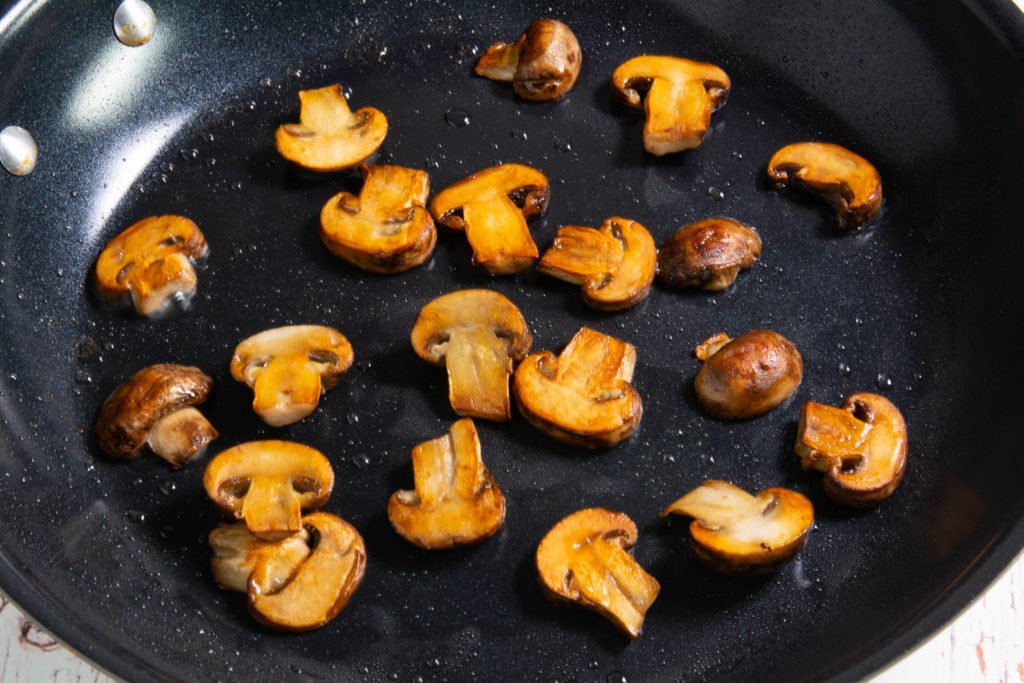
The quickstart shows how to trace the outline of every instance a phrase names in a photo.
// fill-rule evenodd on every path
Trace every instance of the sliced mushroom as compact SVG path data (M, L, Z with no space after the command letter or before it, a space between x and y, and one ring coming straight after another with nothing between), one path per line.
M721 69L714 65L671 56L642 55L628 60L615 69L612 76L612 90L629 108L646 111L646 119L643 134L644 147L649 152L658 156L699 147L710 128L710 114L725 104L731 85L728 75Z
M762 245L758 234L751 228L733 219L716 217L701 220L680 228L667 239L658 252L657 260L658 280L664 285L681 288L690 287L699 287L708 291L721 291L726 289L735 281L740 270L750 268L761 255Z
M339 171L359 165L377 151L387 134L388 124L384 114L373 107L363 107L352 113L338 83L318 89L298 91L301 104L300 123L288 123L277 128L275 142L278 152L286 159L304 168L319 172Z
M260 557L253 568L248 585L249 607L253 617L267 626L288 631L306 631L321 627L335 618L345 606L363 579L366 561L365 543L356 529L333 514L318 512L303 517L303 523L315 540L315 544L307 558L300 563L285 585L275 591L264 590L272 583L269 578L277 570L278 562L275 557L265 554Z
M805 496L784 488L771 488L761 491L755 496L728 482L716 480L709 480L671 504L661 513L662 517L672 514L695 518L690 526L693 553L714 570L727 574L754 575L766 573L776 569L792 559L805 545L814 517L813 506Z
M522 360L532 345L532 335L519 309L505 297L491 290L470 289L448 293L431 301L421 309L411 333L411 344L420 357L435 365L447 367L450 402L457 415L507 422L511 417L508 383L514 361Z
M576 37L567 25L554 19L540 19L531 23L515 44L500 42L490 46L477 62L475 72L479 75L498 81L512 81L515 94L524 100L540 102L555 100L565 95L574 85L579 74L582 60L580 47Z
M695 387L698 400L707 411L716 417L730 420L750 418L768 412L786 400L798 387L802 380L803 365L801 356L793 344L776 332L756 329L733 339L723 332L712 336L696 348L695 356L705 363L696 376Z
M263 593L275 593L286 585L298 567L310 554L311 535L304 527L295 534L276 541L262 540L251 533L245 523L221 524L209 534L209 543L214 554L210 564L214 579L221 588L241 592L247 592L250 577L256 564L263 560L263 568L259 588Z
M769 162L767 170L768 178L778 190L791 185L820 194L836 210L836 226L841 231L856 231L869 223L879 214L883 200L881 178L875 167L864 158L841 146L822 142L801 142L785 146L777 151Z
M527 220L540 215L546 210L550 197L549 181L542 173L530 167L518 164L501 164L480 171L450 186L435 196L430 205L430 211L436 221L455 230L464 230L474 254L474 261L492 275L515 273L527 267L537 258L538 252L527 225Z
M342 333L330 327L314 325L293 325L266 330L244 340L236 347L230 367L233 378L254 389L253 410L270 426L282 426L296 422L313 412L317 406L321 395L332 389L349 370L354 360L352 347Z
M558 357L549 351L533 353L520 363L515 372L513 381L517 403L524 418L538 429L566 443L591 448L612 447L633 434L639 425L643 410L641 398L631 384L636 358L636 349L632 345L586 327L581 327Z
M120 460L136 457L144 445L148 444L151 450L169 463L176 469L191 459L200 455L219 433L194 406L206 401L213 387L213 380L196 367L168 364L157 364L139 370L109 396L102 407L96 426L96 434L99 448L112 458Z
M436 230L430 214L424 207L429 191L429 177L426 172L393 165L361 165L360 170L365 179L359 197L346 192L339 193L328 200L321 212L321 237L324 244L333 254L367 271L388 274L406 271L426 261L432 255L436 242Z
M118 300L130 296L137 312L144 316L161 315L174 301L186 306L196 291L198 279L193 266L196 261L205 257L208 249L204 236L194 222L182 216L162 215L145 218L129 227L109 242L98 257L95 269L95 279L99 293L107 299Z
M426 549L441 549L481 542L498 531L505 519L505 500L487 467L483 464L478 433L471 419L462 419L453 424L448 434L418 445L412 450L415 490L399 490L392 495L388 504L388 518L397 532L413 544Z
M304 445L287 441L270 440L243 443L220 453L210 462L204 474L204 486L209 497L217 506L237 519L244 519L250 532L264 540L279 540L301 530L301 512L318 509L325 503L333 489L334 477L329 461L321 452Z
M858 392L847 397L840 408L812 402L806 403L802 412L794 450L800 458L804 470L814 469L825 473L824 485L826 493L837 502L854 507L866 507L876 505L891 495L901 482L905 471L908 439L906 424L899 410L884 397L874 393Z
M655 273L657 252L652 236L642 224L629 219L614 217L605 220L598 229L576 226L563 226L557 231L553 244L545 253L538 264L538 270L573 284L582 285L583 299L587 305L598 310L615 311L631 307L648 297Z
M544 537L537 548L535 559L540 584L546 596L554 602L572 604L595 611L611 621L632 639L638 638L647 611L660 591L660 584L642 568L628 551L638 540L637 526L627 515L601 508L588 508L573 513L556 524Z

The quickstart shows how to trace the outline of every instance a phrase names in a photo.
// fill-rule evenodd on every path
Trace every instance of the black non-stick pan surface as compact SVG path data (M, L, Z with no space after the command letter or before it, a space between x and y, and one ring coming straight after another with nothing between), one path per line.
M132 50L114 40L108 3L16 3L0 23L0 122L28 127L42 147L39 167L28 177L0 176L0 585L43 624L101 666L132 680L764 680L855 680L903 654L979 594L1024 545L1024 469L1020 446L1024 272L1021 24L1009 2L841 2L480 4L276 2L154 2L159 27L152 43ZM495 162L522 162L543 170L552 180L551 210L532 229L543 249L561 224L596 225L612 214L638 219L660 242L681 225L713 214L756 225L764 241L764 257L725 294L655 290L645 303L617 315L587 311L576 288L534 272L492 279L473 267L463 236L444 234L428 264L394 278L365 274L330 256L318 240L318 213L328 196L360 185L355 173L312 178L288 166L272 148L273 130L298 116L297 90L344 82L354 107L372 105L387 113L391 129L377 159L429 170L435 191ZM536 349L560 349L582 323L629 341L639 348L635 382L646 407L639 433L616 448L594 452L563 446L515 418L507 425L479 421L485 460L508 499L508 516L501 533L475 548L434 553L417 550L392 532L384 510L391 491L411 487L410 447L445 432L452 421L444 372L416 358L407 337L419 308L439 294L466 287L492 287L518 304L533 329ZM200 486L204 460L174 472L151 454L118 464L99 456L91 431L102 400L133 371L153 362L197 364L217 379L216 394L204 409L221 433L213 451L256 438L286 438L312 445L329 455L338 480L326 509L352 522L367 539L367 578L337 620L316 632L291 636L265 630L248 617L242 594L220 592L211 578L206 534L222 519ZM639 639L631 644L598 615L549 605L537 588L532 553L546 530L564 516L587 505L625 511L642 529L635 556L663 585ZM714 575L689 554L685 521L658 518L664 505L709 478L727 479L752 491L781 484L805 493L814 502L818 521L800 558L769 578L743 582ZM881 391L902 409L910 429L909 465L903 485L879 508L851 513L823 496L819 474L802 472L792 450L799 408L807 399L835 404L853 390ZM90 270L104 243L138 218L161 213L185 214L200 224L211 246L191 310L154 322L102 304L90 289ZM355 347L357 364L309 418L282 430L263 426L250 409L251 392L228 376L228 362L236 342L262 329L293 322L338 326ZM734 89L701 149L658 159L641 151L642 115L615 104L608 84L614 66L639 53L676 54L720 64L731 76ZM720 329L734 333L771 327L791 339L803 354L806 378L792 400L761 418L729 424L709 417L695 405L693 346ZM886 205L877 227L856 236L836 236L828 211L810 197L768 189L763 169L774 149L805 138L838 142L873 160L885 181ZM516 101L510 87L471 76L475 56L492 41L514 39L533 18L552 15L570 22L584 48L583 76L563 102L537 106Z

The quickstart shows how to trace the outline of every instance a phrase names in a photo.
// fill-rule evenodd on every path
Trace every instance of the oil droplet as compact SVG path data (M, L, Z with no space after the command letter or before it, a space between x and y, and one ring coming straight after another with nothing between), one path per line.
M440 166L440 161L433 157L429 157L425 159L424 164L427 168L432 169L438 169Z
M436 657L431 659L427 660L426 664L428 668L435 668L439 667L441 663L439 658Z
M160 529L159 533L161 537L166 540L172 538L175 532L175 528L170 525L165 525Z
M725 192L713 186L707 188L707 195L713 199L717 201L723 201L726 197Z
M606 679L607 683L628 683L628 679L624 673L620 671L614 671L609 673Z
M126 512L126 515L131 522L140 524L144 522L146 517L144 513L140 511L136 510L130 510Z
M517 128L511 130L511 136L516 139L522 141L527 141L528 137L526 129Z
M168 480L163 482L159 485L159 490L165 495L171 495L176 489L176 484L172 481Z
M471 121L469 113L460 109L449 109L444 116L445 120L451 127L461 128L469 125Z
M75 373L74 378L74 383L81 385L87 385L93 383L93 377L87 372L83 370L80 370Z
M211 158L206 159L204 163L205 163L206 167L210 168L214 167L217 163L217 162L216 158L211 157Z
M341 87L342 93L345 99L348 100L350 99L353 93L351 86L347 84L342 84Z
M893 385L893 380L885 373L880 373L876 376L875 383L877 388L881 391L887 391L892 389Z
M188 161L197 159L199 155L199 151L195 147L190 149L183 149L179 151L179 156L184 160Z
M347 423L351 424L355 424L359 422L359 418L358 414L351 413L346 416Z
M675 462L676 460L675 456L671 454L665 454L662 459L664 464L671 464Z
M93 338L89 336L83 336L77 343L75 347L75 358L78 363L85 364L102 360L101 357L101 350L99 346Z
M359 453L352 457L351 460L352 464L358 469L364 469L371 464L371 460L368 454L364 453Z
M263 78L260 81L260 85L264 87L271 87L272 85L272 79L268 76Z
M563 153L567 154L572 153L573 149L571 142L567 140L556 140L555 145L556 149Z
M239 191L243 189L243 185L241 181L237 181L232 183L231 188L232 190Z
M851 367L847 363L841 362L837 365L837 369L840 375L845 376L849 376L852 371Z

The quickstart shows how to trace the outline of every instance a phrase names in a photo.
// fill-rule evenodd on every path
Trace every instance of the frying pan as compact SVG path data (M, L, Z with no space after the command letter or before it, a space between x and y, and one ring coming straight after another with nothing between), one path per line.
M18 1L0 19L0 121L28 127L43 151L32 176L0 176L0 583L22 607L84 655L126 679L556 680L855 680L903 654L976 597L1024 546L1024 476L1019 441L1024 235L1018 228L1024 152L1021 20L1008 2L792 2L516 4L499 8L476 4L159 2L157 36L141 49L119 45L111 32L112 5ZM341 188L359 188L354 174L311 178L286 165L272 149L272 130L297 116L297 89L345 82L354 107L372 105L388 114L391 131L377 158L429 170L435 190L497 161L531 163L553 179L551 210L532 228L542 248L561 224L597 225L608 215L626 215L646 225L659 243L680 225L711 215L729 215L758 227L766 248L760 262L723 295L656 290L643 305L616 315L586 311L576 289L531 271L493 280L473 268L463 238L444 234L430 263L395 278L366 275L331 257L317 240L321 204ZM582 323L633 342L639 353L635 383L646 405L640 433L619 447L594 453L561 446L515 417L509 424L479 423L485 460L508 498L508 521L498 536L473 549L429 553L415 549L390 530L384 511L389 493L412 484L408 449L450 425L444 373L416 359L406 337L420 306L441 293L470 286L489 286L516 301L533 328L536 348L558 350ZM305 442L329 454L338 477L328 509L352 522L366 537L369 559L365 581L337 621L314 633L287 636L262 629L247 616L241 595L219 592L209 574L206 535L221 519L201 490L202 461L174 473L151 455L117 465L99 457L90 432L103 398L136 368L164 360L198 365L216 377L217 393L204 410L222 434L214 449L269 436ZM627 512L642 529L635 556L664 586L639 640L630 645L599 616L548 605L536 586L531 554L544 531L569 512L594 504ZM730 480L751 491L782 484L809 495L818 513L815 528L800 558L772 577L745 583L710 574L686 550L686 524L658 519L661 507L709 477ZM801 472L791 448L801 401L836 403L850 391L878 389L903 409L912 435L907 477L895 495L876 509L851 513L824 498L818 476ZM201 225L212 247L191 310L154 322L103 305L89 289L89 270L104 243L131 222L160 212L185 214ZM335 324L353 341L358 364L312 416L283 430L264 426L248 407L252 395L226 373L234 344L264 327L304 322ZM717 63L733 77L733 92L701 149L661 159L642 153L640 116L613 103L607 79L616 64L643 52L679 54ZM732 423L713 420L695 406L692 348L709 334L773 328L795 342L805 358L805 380L791 402L758 419ZM875 229L839 238L819 202L767 188L762 169L775 148L803 138L836 141L874 161L885 180L886 209ZM585 49L581 81L564 101L542 106L518 102L509 87L470 76L476 53L494 41L514 39L530 20L549 14L569 21ZM445 121L450 109L469 115L466 127Z

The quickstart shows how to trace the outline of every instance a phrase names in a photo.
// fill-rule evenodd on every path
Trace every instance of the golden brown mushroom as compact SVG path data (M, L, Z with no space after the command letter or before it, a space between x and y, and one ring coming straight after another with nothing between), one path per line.
M334 515L318 512L302 518L303 530L275 543L263 541L250 534L243 525L222 526L210 534L210 543L214 550L213 569L215 578L221 587L247 593L250 612L255 619L270 627L287 631L306 631L321 627L337 616L361 582L365 571L366 552L363 538L351 525Z
M209 497L217 506L237 519L244 519L250 532L264 540L279 540L301 530L301 512L318 509L325 503L332 491L334 480L333 471L327 458L317 450L298 443L276 440L243 443L220 453L210 462L204 474L204 486Z
M516 95L525 100L538 102L555 100L565 95L574 85L579 74L582 60L580 47L576 37L566 24L552 19L540 19L531 23L515 44L500 42L490 46L477 62L475 72L479 75L498 81L512 82Z
M333 328L315 325L293 325L266 330L244 340L236 347L230 367L233 378L254 389L253 410L270 426L282 426L298 421L313 412L317 406L321 395L332 389L349 370L354 360L353 350L345 336Z
M628 60L615 69L612 76L612 89L623 103L633 109L646 111L646 118L643 134L644 147L649 152L658 156L699 147L709 130L711 113L725 104L731 85L728 75L717 66L682 58L669 56L642 55Z
M704 364L696 376L695 387L698 400L707 411L716 417L730 420L750 418L768 412L786 400L798 387L802 380L802 358L793 344L776 332L756 329L733 339L723 332L712 336L696 348L695 355Z
M658 281L665 285L675 287L699 287L708 291L721 291L727 289L735 280L740 270L750 268L760 257L762 246L760 238L753 229L731 218L707 218L682 227L667 239L658 252Z
M583 300L587 305L597 310L616 311L631 307L648 297L656 268L657 250L650 234L644 226L633 220L617 217L605 219L599 229L577 226L564 226L558 229L553 244L543 255L538 265L538 270L573 284L582 285Z
M162 215L142 219L125 230L109 242L98 257L95 269L95 279L99 293L107 299L118 300L130 296L136 310L143 316L160 315L166 311L172 302L187 304L195 293L198 279L193 266L196 261L205 257L208 249L204 236L194 222L182 216Z
M840 409L813 402L806 403L802 412L794 450L800 458L804 470L814 469L825 473L824 485L826 493L837 502L854 507L866 507L876 505L891 495L902 481L906 465L907 445L907 428L901 412L884 397L874 393L861 392L848 395Z
M470 418L454 422L448 434L418 445L412 450L415 490L399 490L392 495L388 504L388 518L396 531L413 544L426 549L442 549L478 543L492 536L502 526L505 516L505 499L481 457L481 447L477 431Z
M725 574L742 575L757 575L773 571L792 559L805 545L814 517L813 506L805 496L784 488L771 488L761 491L755 496L728 482L710 479L671 504L660 515L664 517L671 514L691 517L691 546L695 555L713 569Z
M768 178L778 190L791 185L820 194L836 210L836 226L841 231L856 231L872 221L879 213L883 200L881 178L874 166L864 158L847 149L835 144L820 142L801 142L784 146L772 156L767 169Z
M388 124L384 114L373 107L363 107L354 112L350 110L339 83L318 89L299 91L301 106L299 123L290 123L280 126L275 133L275 142L278 152L286 159L304 168L319 172L339 171L359 165L377 151L387 134Z
M406 271L426 261L432 255L436 242L436 231L433 220L424 206L429 192L429 177L426 172L393 165L361 165L360 170L365 179L359 197L346 192L339 193L328 200L321 212L321 237L324 244L333 254L367 271L390 274Z
M591 448L612 447L633 434L639 426L643 411L641 398L631 384L637 352L632 345L586 327L581 327L558 357L546 350L531 354L516 369L513 381L517 403L524 418L538 429L566 443Z
M420 357L435 365L445 365L448 373L450 402L457 415L507 422L511 417L508 383L514 361L522 360L532 346L532 335L519 309L505 297L491 290L470 289L452 292L432 300L421 309L411 333L411 344Z
M144 445L148 444L151 450L169 463L176 469L191 459L200 455L219 433L194 406L206 401L213 387L213 380L196 367L168 364L157 364L139 370L108 397L101 410L96 426L96 434L99 448L112 458L120 460L136 457Z
M435 196L430 205L430 211L436 221L453 229L465 232L474 254L474 261L492 275L515 273L527 267L537 258L538 252L527 225L528 220L540 215L546 210L550 197L550 187L547 178L540 172L530 167L519 164L501 164L480 171L450 186Z
M636 544L638 537L637 526L627 515L600 508L589 508L575 512L559 522L547 533L538 546L535 559L540 584L546 596L554 602L571 604L595 611L608 619L632 639L638 638L647 611L658 595L660 588L658 581L644 571L628 551Z

